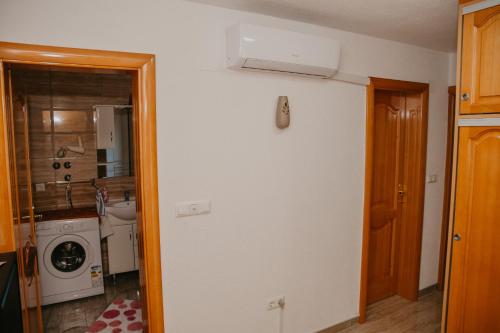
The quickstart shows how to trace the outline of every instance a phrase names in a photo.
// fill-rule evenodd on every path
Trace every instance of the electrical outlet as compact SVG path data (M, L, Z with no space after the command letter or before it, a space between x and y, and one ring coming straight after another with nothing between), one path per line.
M277 297L270 300L269 301L267 305L267 310L272 310L281 308L282 310L285 306L285 297L283 296L279 296L281 297Z

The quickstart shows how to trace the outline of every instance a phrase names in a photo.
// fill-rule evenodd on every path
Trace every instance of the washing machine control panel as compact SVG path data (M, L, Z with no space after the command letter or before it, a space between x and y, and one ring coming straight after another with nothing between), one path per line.
M36 224L36 230L38 235L61 234L68 234L81 232L85 231L98 229L98 222L97 218L95 219L89 219L78 221L73 220L63 221L64 220L52 221L40 222Z
M78 225L72 224L63 224L61 227L61 231L64 232L70 232L78 230Z

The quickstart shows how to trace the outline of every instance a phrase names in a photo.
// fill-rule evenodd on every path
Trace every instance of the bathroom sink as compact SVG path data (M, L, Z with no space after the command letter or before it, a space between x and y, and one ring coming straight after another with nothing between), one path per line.
M106 215L108 214L120 219L127 220L135 220L136 218L136 202L134 201L121 201L123 202L118 202L111 204L106 207Z

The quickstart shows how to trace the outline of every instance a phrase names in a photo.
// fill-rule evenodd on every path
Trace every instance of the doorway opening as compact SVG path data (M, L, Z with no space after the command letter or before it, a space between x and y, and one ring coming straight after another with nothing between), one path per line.
M4 143L0 148L0 174L8 181L0 183L1 218L11 222L12 235L18 258L23 326L25 332L97 330L109 327L150 332L163 331L163 317L159 239L154 92L154 55L74 49L0 42L0 100L3 114L0 120L0 134Z
M132 77L127 71L107 70L92 72L59 67L7 64L5 70L8 87L9 120L11 161L17 177L11 182L19 185L13 191L13 205L21 212L20 243L35 238L38 256L39 294L41 300L44 331L84 330L106 322L100 315L114 307L121 312L134 313L121 324L142 326L142 315L140 308L139 262L136 211L136 192L134 168L134 136L132 124ZM31 236L30 214L33 210L35 234ZM117 324L116 328L126 329Z
M393 295L399 295L410 300L417 300L418 296L424 199L428 108L428 84L376 78L371 78L371 82L367 89L367 116L365 196L360 306L360 322L366 321L366 306Z

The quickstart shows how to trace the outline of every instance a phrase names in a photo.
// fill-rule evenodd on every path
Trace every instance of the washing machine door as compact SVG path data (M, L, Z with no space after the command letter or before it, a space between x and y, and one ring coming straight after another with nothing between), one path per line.
M83 237L72 234L66 234L58 237L51 241L46 248L43 255L44 259L44 265L48 272L58 278L70 279L78 276L87 271L94 258L94 254L90 245Z

